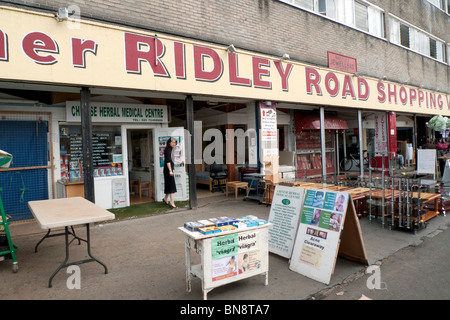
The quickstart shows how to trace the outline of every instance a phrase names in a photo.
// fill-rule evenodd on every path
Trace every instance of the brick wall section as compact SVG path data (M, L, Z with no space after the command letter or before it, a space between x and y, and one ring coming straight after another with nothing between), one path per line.
M0 4L6 4L29 8L56 12L57 8L72 4L80 6L82 18L102 20L139 27L226 45L233 43L236 47L279 56L288 53L291 59L327 67L327 50L357 58L358 70L361 74L380 78L385 76L390 80L402 82L406 81L410 84L450 92L450 66L443 64L392 44L385 40L376 38L321 17L293 7L275 0L97 0L50 1L42 0L27 1L23 0L7 1L0 0ZM385 20L386 35L388 36L388 14L390 13L450 43L450 27L449 16L424 0L371 0L370 2L385 10L386 15Z

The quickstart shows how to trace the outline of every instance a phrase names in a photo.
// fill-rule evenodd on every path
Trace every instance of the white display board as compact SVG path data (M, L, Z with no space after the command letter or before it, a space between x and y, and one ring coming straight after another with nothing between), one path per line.
M299 222L300 215L304 200L305 189L296 187L283 186L277 185L275 188L268 220L272 225L269 229L269 251L289 259L291 257Z
M345 218L349 201L349 194L340 192L322 190L308 189L305 194L305 199L301 215L300 223L295 242L293 251L290 262L290 269L320 282L327 284L329 283L333 272L339 247L339 242L342 228Z
M154 144L153 142L154 150L155 182L155 191L156 201L161 201L164 196L164 178L163 174L164 162L164 151L167 141L171 136L177 140L177 144L173 153L173 160L175 168L173 169L177 191L175 194L175 201L184 201L188 199L187 179L184 165L185 163L185 145L184 128L180 127L172 127L168 128L160 128L154 129Z
M118 208L127 206L126 184L126 179L115 179L113 180L112 181L112 208Z
M436 172L436 150L434 149L418 149L417 152L417 173L420 174L424 173L425 174L435 174Z

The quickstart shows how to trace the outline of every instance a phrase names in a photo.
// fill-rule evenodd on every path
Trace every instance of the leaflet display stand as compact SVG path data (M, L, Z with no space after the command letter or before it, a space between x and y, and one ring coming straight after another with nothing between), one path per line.
M268 285L269 254L268 249L268 231L271 224L267 223L262 225L229 231L210 234L202 234L198 232L192 232L182 227L178 228L185 234L186 266L186 291L191 292L191 281L195 276L201 279L203 299L206 300L208 292L220 286L257 275L262 275L266 278L264 284ZM201 263L197 265L191 265L191 250L200 255Z
M360 227L352 199L349 193L309 189L306 192L304 204L301 212L301 216L293 251L290 261L290 269L322 283L329 284L335 265L338 254L346 258L366 265L368 264Z

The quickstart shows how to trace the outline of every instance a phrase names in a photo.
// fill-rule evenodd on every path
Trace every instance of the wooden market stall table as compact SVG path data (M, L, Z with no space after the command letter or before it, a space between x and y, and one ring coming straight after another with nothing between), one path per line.
M203 234L199 232L192 232L182 227L177 228L185 234L186 282L186 291L191 292L191 281L195 276L201 279L203 300L207 300L207 293L217 287L257 275L261 275L265 276L265 285L268 285L269 255L268 247L269 229L270 223L244 228L239 228L234 230L209 234ZM220 271L227 267L226 263L233 259L237 270L233 272L225 274ZM223 244L227 247L224 249L229 251L233 249L237 250L231 255L222 256L217 252L223 252L218 249L217 244ZM246 253L249 257L251 266L241 273L240 267ZM197 265L191 265L191 250L200 255L201 263Z
M245 193L247 196L248 192L248 182L236 181L228 181L230 182L226 182L226 191L225 193L227 197L228 195L229 189L234 190L235 194L235 199L237 199L237 197L239 189L245 189Z
M36 246L35 251L37 251L37 246L46 238L65 235L65 259L59 267L54 272L50 277L49 282L49 287L52 287L52 281L54 276L64 267L95 261L102 265L107 273L107 268L105 264L92 256L90 248L90 231L89 224L114 219L115 215L108 211L81 197L73 197L69 198L64 198L47 200L31 201L27 204L41 229L48 229L47 234L40 240ZM76 239L87 243L87 252L90 259L67 263L69 256L69 233ZM75 235L73 227L79 225L85 225L86 229L86 239L82 239ZM63 228L66 230L62 233L50 234L51 230L56 228Z
M434 210L431 210L425 213L421 214L421 222L425 222L439 214L439 198L442 196L439 194L423 192L409 192L409 197L410 197L416 201L416 203L421 203L423 204L429 202L434 201ZM394 190L394 192L390 189L382 190L378 189L371 192L371 197L375 199L382 199L384 195L384 199L392 201L400 197L400 195L404 196L404 197L408 196L404 190L401 194L399 190ZM416 221L418 219L413 217ZM418 197L420 193L420 198Z
M427 221L432 218L437 216L439 213L439 199L442 195L438 194L421 192L420 195L420 200L424 203L434 201L434 210L430 210L427 212L422 214L421 217L421 221L419 222L423 222ZM412 198L414 199L418 199L419 195L419 193L417 192L413 192L412 194Z

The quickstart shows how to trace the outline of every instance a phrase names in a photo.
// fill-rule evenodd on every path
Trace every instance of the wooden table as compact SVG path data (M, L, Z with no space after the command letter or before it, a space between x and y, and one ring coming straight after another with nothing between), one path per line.
M89 224L102 221L115 219L115 215L104 209L81 197L74 197L70 198L65 198L36 201L30 201L28 205L39 226L43 229L48 229L47 233L38 243L35 248L37 252L37 247L45 238L63 235L65 236L65 249L66 254L65 259L50 277L49 282L49 287L52 287L52 281L54 276L63 268L72 265L76 265L95 261L102 265L107 273L107 269L106 265L91 255L90 244L90 235ZM90 259L67 263L69 256L69 234L71 234L76 240L87 242L87 252ZM86 225L86 239L82 239L75 235L73 227L77 225ZM63 227L66 230L62 233L54 234L50 235L51 229Z
M246 196L248 192L248 184L247 182L235 181L231 181L226 183L226 196L228 196L228 192L230 188L231 189L235 191L235 199L237 199L238 191L240 189L245 189L246 193L245 192Z
M356 187L358 188L351 188L345 191L347 193L351 194L352 196L355 195L364 195L369 193L370 192L370 188L360 187Z

